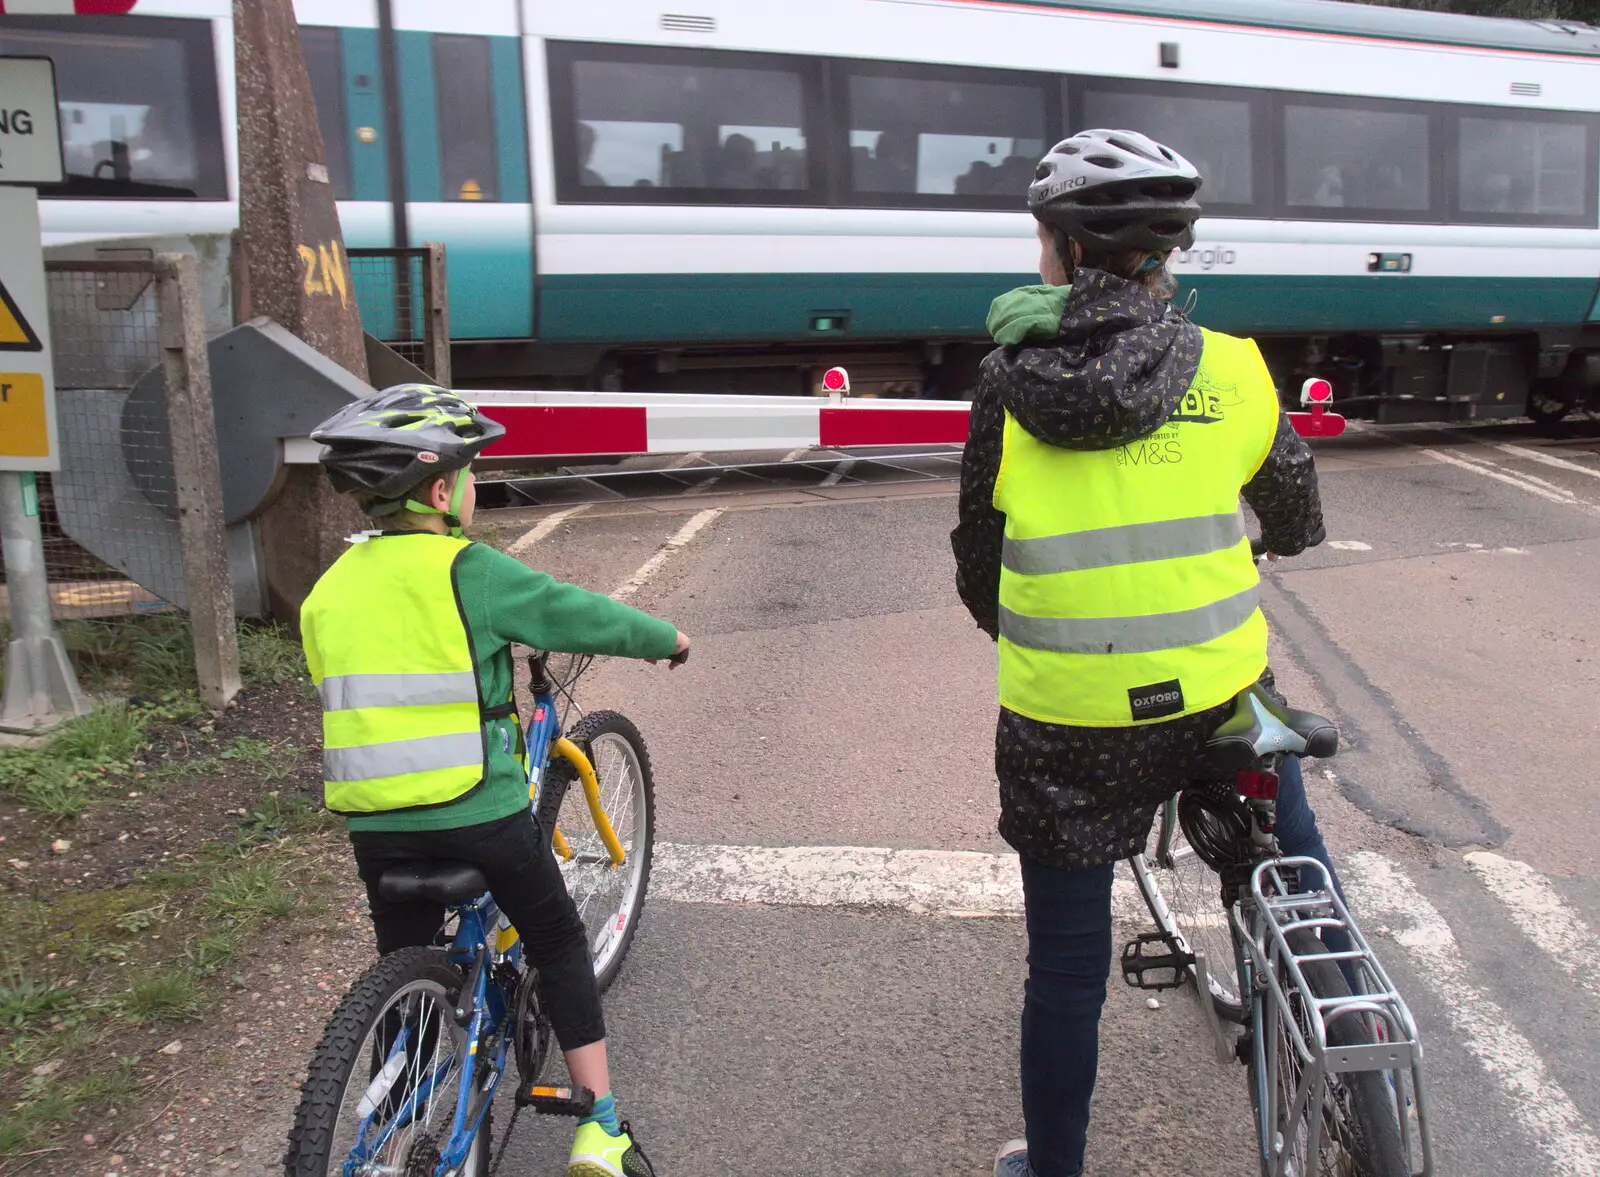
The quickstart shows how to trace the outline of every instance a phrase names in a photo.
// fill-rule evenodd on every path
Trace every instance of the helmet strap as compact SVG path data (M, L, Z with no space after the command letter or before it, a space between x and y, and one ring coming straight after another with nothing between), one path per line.
M462 468L457 473L448 508L442 511L432 506L407 498L404 503L404 509L416 513L426 515L437 515L442 517L452 537L463 538L463 528L459 517L468 484L467 468Z

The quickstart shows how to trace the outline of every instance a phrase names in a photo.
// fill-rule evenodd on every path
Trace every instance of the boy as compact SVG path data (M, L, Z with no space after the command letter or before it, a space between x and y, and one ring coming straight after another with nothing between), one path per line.
M584 928L529 806L522 740L512 693L512 641L547 650L681 661L691 643L675 627L610 599L561 582L489 547L461 538L475 505L471 460L505 430L444 389L410 383L340 409L310 435L326 447L320 459L337 491L350 493L383 530L363 533L320 579L301 609L301 630L309 668L323 703L325 796L328 809L346 816L358 871L367 888L379 953L432 943L442 923L442 905L426 901L392 902L378 895L378 878L390 866L420 860L463 860L483 870L496 901L520 934L573 1080L596 1094L593 1112L578 1124L567 1177L653 1177L653 1171L618 1116L610 1089L602 1012Z

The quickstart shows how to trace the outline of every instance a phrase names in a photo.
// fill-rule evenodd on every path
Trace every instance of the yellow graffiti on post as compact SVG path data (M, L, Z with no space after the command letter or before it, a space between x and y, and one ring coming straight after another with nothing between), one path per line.
M316 272L318 260L316 251L303 244L297 247L299 255L305 266L305 275L303 285L304 292L308 294L323 293L322 284Z
M323 254L324 273L337 288L342 308L348 306L348 274L346 257L338 241L330 243L332 255L332 264L330 268L327 253Z
M296 248L305 267L303 287L306 294L338 295L342 307L348 307L350 282L347 259L339 243L335 241L320 244L315 248L302 244Z

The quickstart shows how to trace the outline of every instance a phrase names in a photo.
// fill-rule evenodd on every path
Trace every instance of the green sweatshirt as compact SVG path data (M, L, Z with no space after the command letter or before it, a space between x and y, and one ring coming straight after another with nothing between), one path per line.
M452 575L471 646L483 700L508 699L513 679L512 642L550 651L661 659L671 656L676 642L677 627L601 595L557 580L487 546L474 542L454 562ZM452 829L500 819L528 806L527 777L517 754L521 740L515 716L489 724L487 774L483 784L453 803L435 808L348 818L349 829L365 831L415 831Z
M1045 343L1060 335L1060 325L1071 286L1030 285L1017 288L998 297L993 302L985 324L991 335L1001 345L1014 346L1026 343Z

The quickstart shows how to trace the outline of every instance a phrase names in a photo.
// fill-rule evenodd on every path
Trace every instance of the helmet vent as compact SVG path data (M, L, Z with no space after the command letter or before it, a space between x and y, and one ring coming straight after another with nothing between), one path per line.
M1114 157L1106 155L1085 156L1085 162L1109 169L1118 169L1123 166L1122 161Z

